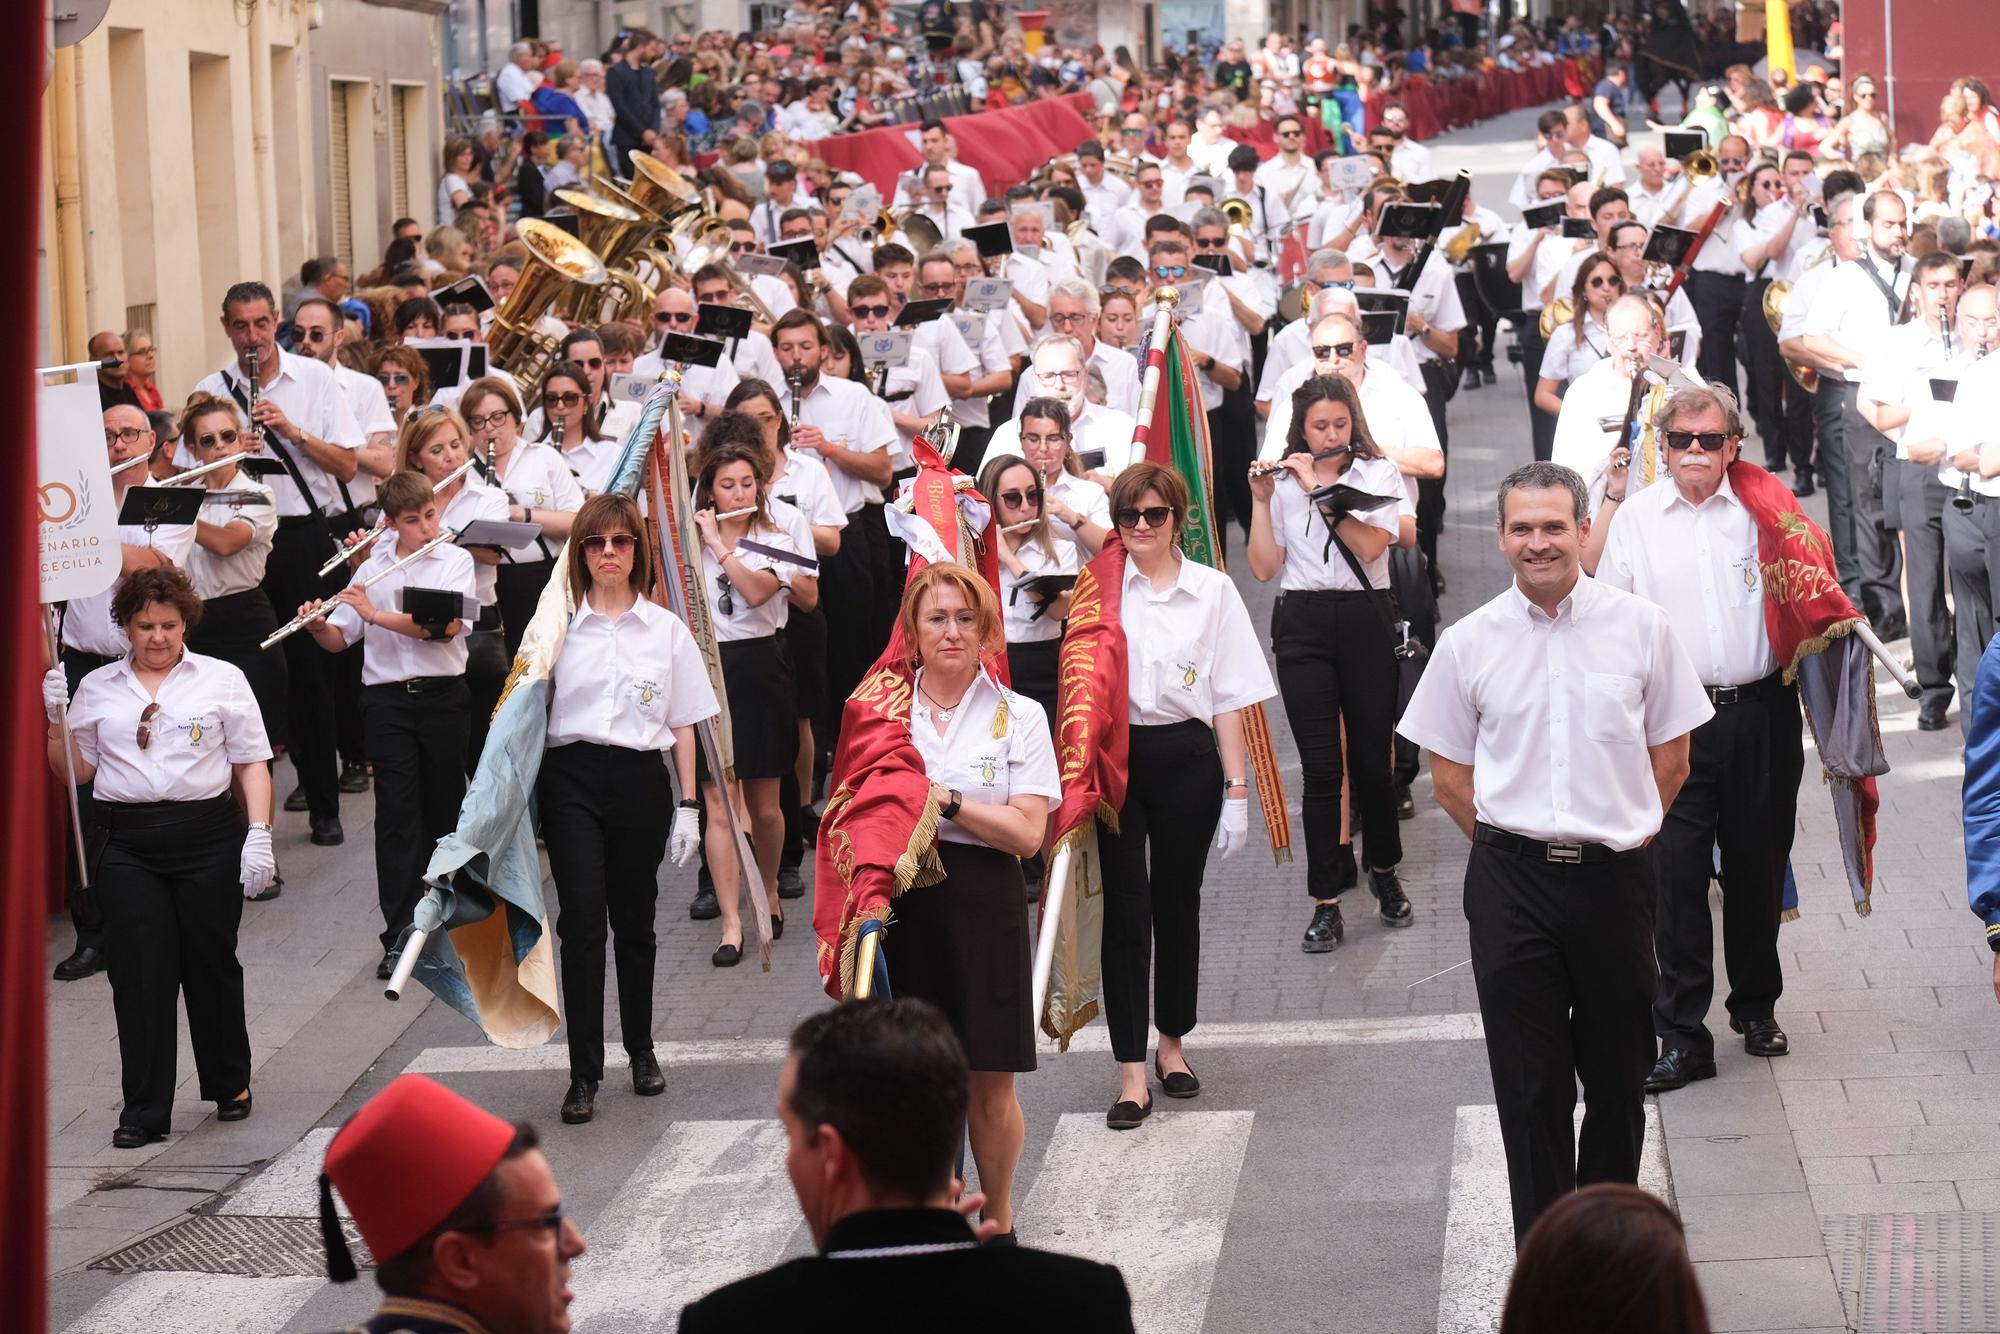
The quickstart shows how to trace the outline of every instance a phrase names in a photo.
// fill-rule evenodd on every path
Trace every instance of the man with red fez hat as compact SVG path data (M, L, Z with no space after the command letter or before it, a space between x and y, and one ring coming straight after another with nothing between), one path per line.
M563 1216L560 1192L531 1126L509 1124L428 1078L406 1073L350 1117L328 1146L320 1182L320 1210L330 1278L343 1283L357 1276L331 1196L336 1187L377 1263L377 1282L386 1294L377 1315L354 1329L371 1334L556 1334L569 1330L569 1264L586 1249L581 1232Z

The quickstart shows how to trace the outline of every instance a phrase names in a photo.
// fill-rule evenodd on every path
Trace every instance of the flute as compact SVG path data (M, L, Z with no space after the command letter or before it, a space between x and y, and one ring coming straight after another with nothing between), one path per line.
M758 509L755 505L725 512L716 513L714 517L717 521L730 520L748 517L758 513Z
M1037 526L1040 520L1028 520L1002 527L1000 532L1010 534L1030 530Z
M326 618L341 605L336 599L327 599L312 611L298 616L260 642L260 649L268 649L297 631ZM359 581L356 586L365 589L424 556L443 544L454 542L459 534L448 529L424 544L409 555Z
M227 466L235 464L239 461L239 455L232 454L222 458L201 464L152 483L157 487L178 486Z
M340 566L368 549L379 537L393 530L385 518L353 543L338 550L318 571L320 578L329 575ZM434 491L441 491L482 461L475 455L465 463L434 485Z
M150 452L146 454L139 455L111 467L110 475L115 476L134 468L149 464L154 454Z

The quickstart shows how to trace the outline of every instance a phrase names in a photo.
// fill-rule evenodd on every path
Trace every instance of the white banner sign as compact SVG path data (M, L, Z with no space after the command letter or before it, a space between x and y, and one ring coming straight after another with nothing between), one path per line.
M39 372L37 411L40 600L46 604L100 593L114 583L121 566L116 504L103 437L102 414L94 362L78 367L49 368Z

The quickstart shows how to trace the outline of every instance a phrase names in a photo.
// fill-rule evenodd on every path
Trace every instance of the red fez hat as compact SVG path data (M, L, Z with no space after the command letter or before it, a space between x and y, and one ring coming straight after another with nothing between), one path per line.
M330 1278L339 1283L356 1276L333 1204L329 1184L338 1189L378 1264L398 1256L447 1218L498 1166L517 1133L512 1125L427 1077L405 1073L362 1106L336 1134L327 1149L320 1181L320 1210Z

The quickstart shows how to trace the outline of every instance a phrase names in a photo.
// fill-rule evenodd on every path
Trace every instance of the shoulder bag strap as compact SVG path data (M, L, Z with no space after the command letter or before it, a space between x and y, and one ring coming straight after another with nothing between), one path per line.
M337 549L326 516L307 483L295 458L277 433L256 428L260 439L271 448L307 505L319 533L330 549ZM243 411L247 421L250 407L247 395L239 383L224 372L223 381L231 397Z
M1336 522L1320 510L1321 517L1326 522L1330 544L1337 548L1362 589L1368 593L1370 601L1385 627L1393 635L1397 633L1397 623L1387 592L1373 585L1359 560L1338 534Z

